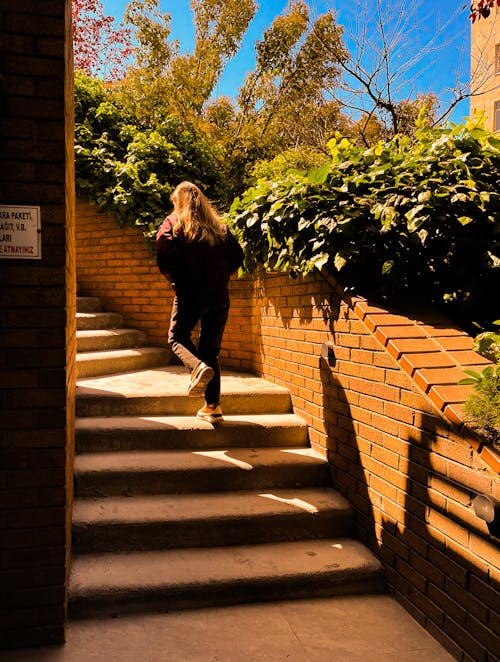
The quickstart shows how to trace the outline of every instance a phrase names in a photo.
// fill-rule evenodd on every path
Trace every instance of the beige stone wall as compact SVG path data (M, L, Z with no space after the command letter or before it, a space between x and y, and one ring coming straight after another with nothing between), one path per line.
M500 105L500 9L495 7L487 19L481 19L475 22L472 26L471 55L471 90L474 94L471 98L471 116L477 111L483 111L486 117L486 129L500 131L500 109L495 114L495 108Z

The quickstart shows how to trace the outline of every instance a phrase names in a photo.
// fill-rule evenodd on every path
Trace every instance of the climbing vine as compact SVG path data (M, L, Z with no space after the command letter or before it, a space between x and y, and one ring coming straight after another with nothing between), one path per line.
M339 135L329 142L331 158L321 166L306 173L292 171L275 181L261 181L233 203L230 216L246 248L246 268L252 270L257 267L288 272L292 275L306 274L317 268L332 271L349 291L395 301L422 299L438 303L459 314L466 310L471 319L498 317L488 304L491 293L499 291L500 255L500 139L471 121L467 124L435 130L421 125L414 141L408 137L396 137L388 143L380 143L369 149L362 149Z

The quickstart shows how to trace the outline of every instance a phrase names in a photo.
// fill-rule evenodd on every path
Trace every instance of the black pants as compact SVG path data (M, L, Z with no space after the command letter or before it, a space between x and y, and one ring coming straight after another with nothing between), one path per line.
M219 355L224 331L229 311L229 297L227 293L207 295L183 295L178 292L174 299L168 335L168 341L173 351L180 359L185 366L192 370L202 361L214 369L214 376L207 386L205 393L205 400L207 404L218 404L220 400L220 377ZM200 320L200 335L197 349L191 339L191 334L194 328Z

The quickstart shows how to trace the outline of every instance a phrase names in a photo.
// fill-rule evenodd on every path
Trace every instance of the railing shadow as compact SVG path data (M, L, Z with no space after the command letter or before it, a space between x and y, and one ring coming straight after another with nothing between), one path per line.
M487 525L474 514L471 503L477 494L491 486L489 479L473 468L472 450L463 445L463 463L450 460L447 455L448 444L459 444L448 437L448 426L436 416L417 413L411 432L399 445L406 453L389 451L389 436L360 420L360 410L353 416L349 400L341 382L326 361L322 361L321 371L325 414L325 430L328 436L328 454L334 485L350 502L356 510L356 531L358 536L384 563L389 589L414 617L459 660L465 651L475 661L494 653L496 637L488 623L495 623L498 603L498 584L494 580L500 558L489 536ZM391 465L382 462L385 451L392 453Z

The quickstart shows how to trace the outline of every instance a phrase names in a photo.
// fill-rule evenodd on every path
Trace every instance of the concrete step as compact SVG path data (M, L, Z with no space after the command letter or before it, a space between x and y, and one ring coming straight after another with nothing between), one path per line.
M335 536L345 537L351 535L353 522L351 505L331 487L316 488L250 490L197 494L154 495L127 497L111 497L100 499L77 499L74 504L72 538L74 552L81 553L201 547L276 542Z
M93 313L101 311L101 302L100 298L96 297L81 296L77 296L76 304L78 313Z
M381 593L385 588L381 564L367 548L354 540L334 537L327 539L203 549L165 550L119 554L100 554L73 557L71 573L69 601L69 614L73 618L151 611L160 611L287 599L292 598Z
M134 450L199 449L213 450L242 447L250 443L252 447L300 447L308 444L308 428L303 420L294 414L225 415L224 421L215 426L191 416L149 416L77 418L75 431L76 451L80 453Z
M101 330L83 330L77 331L77 352L103 351L132 348L143 346L146 342L146 336L142 331L134 329L116 329L110 330L105 329Z
M327 462L310 448L280 449L261 449L235 448L228 450L188 451L141 451L81 454L76 456L74 467L75 491L79 498L154 494L264 489L271 488L292 488L328 485L330 474Z
M77 312L76 316L77 330L91 330L110 329L123 328L123 318L120 314L112 312L94 312L84 313Z
M125 416L160 416L164 415L185 416L192 416L203 403L203 398L191 398L186 395L189 382L189 372L182 366L165 365L160 368L136 371L133 376L129 374L122 374L77 380L76 416L82 417ZM266 414L271 413L291 413L291 397L287 389L250 374L224 371L221 382L221 399L224 413L228 415Z
M114 350L97 352L78 352L76 358L76 364L77 378L110 375L127 371L143 370L147 368L154 367L167 363L170 359L171 355L169 349L158 347L142 347L133 349Z

